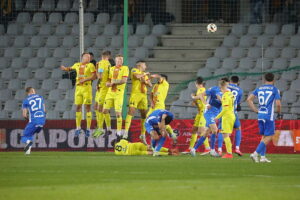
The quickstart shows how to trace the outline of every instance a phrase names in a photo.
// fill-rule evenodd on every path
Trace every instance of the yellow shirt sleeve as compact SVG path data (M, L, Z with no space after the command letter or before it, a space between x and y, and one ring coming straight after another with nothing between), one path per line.
M76 70L78 67L79 66L78 63L74 63L73 66L70 67L71 69Z
M94 64L90 63L90 68L89 69L91 73L97 72L96 71L96 69Z

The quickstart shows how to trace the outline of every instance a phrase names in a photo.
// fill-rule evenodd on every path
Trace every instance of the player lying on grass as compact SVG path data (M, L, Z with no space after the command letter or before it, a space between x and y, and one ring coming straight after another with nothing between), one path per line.
M248 97L247 101L250 108L256 113L258 113L258 119L259 133L262 137L261 141L254 152L249 157L255 162L272 162L265 157L266 151L266 147L271 140L275 132L274 106L275 103L276 105L279 120L282 118L281 109L280 93L278 89L274 85L274 74L270 73L266 73L264 76L265 81L264 85L261 86L254 90L252 94ZM254 98L258 98L258 105L259 103L258 110L253 102ZM259 161L258 155L262 156Z
M151 138L151 146L153 149L153 156L157 156L160 155L160 151L164 144L167 136L169 135L168 133L172 134L166 130L166 126L170 124L174 117L172 113L166 110L160 110L160 109L152 112L147 118L145 123L145 127L148 134L150 134Z
M199 135L200 137L206 130L206 121L204 117L205 104L199 99L193 101L193 104L197 106L198 110L198 112L195 118L190 141L189 149L188 149L185 151L181 153L185 154L189 154L191 149L193 148L197 140L197 136ZM196 97L205 92L204 82L202 77L198 77L196 80L195 84L197 89L196 95L192 93L192 97ZM205 155L209 153L210 152L210 148L208 140L208 138L206 138L204 142L205 148L205 152L200 155Z
M26 99L23 100L22 109L22 114L25 119L29 120L29 121L24 130L21 138L21 142L26 144L25 148L24 149L26 155L29 155L31 151L32 143L33 145L34 134L40 132L44 125L46 120L45 107L44 101L43 97L37 94L36 95L35 89L31 87L27 87L26 90L27 95Z
M145 143L139 142L133 143L128 141L124 139L118 140L119 139L115 139L113 140L112 140L111 144L114 148L114 151L116 155L153 155L153 150L150 146L143 144ZM176 149L170 149L163 147L160 150L160 155L178 155L178 150Z

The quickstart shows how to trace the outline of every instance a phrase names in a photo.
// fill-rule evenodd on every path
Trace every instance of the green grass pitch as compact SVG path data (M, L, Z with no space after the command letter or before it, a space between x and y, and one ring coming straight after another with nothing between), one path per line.
M271 200L279 199L286 200L300 199L300 155L267 155L273 163L253 163L247 154L241 158L236 157L232 160L198 156L194 158L186 155L174 157L128 156L117 157L111 153L89 152L32 152L31 156L26 156L21 152L0 152L0 200L7 200L77 200L102 200L106 199L127 200L151 200L165 199L194 200L202 199L207 200L215 199L230 200L258 199Z

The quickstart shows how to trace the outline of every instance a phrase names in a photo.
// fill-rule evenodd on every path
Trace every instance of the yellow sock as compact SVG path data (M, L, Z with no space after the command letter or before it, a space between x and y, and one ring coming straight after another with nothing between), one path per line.
M141 119L141 134L145 135L146 132L144 124L145 124L146 119Z
M208 138L207 136L204 142L205 149L210 149L209 140L208 142Z
M103 129L104 118L104 114L101 112L99 112L98 115L97 125L99 129Z
M190 149L193 148L197 140L197 135L198 134L194 133L191 135L190 143L189 147Z
M111 120L110 115L108 112L107 114L103 114L104 116L105 121L106 125L106 128L109 129L111 128Z
M127 114L125 122L125 131L128 131L130 127L132 118L134 116L132 116L128 114Z
M166 156L170 154L167 152L161 152L160 150L159 155Z
M86 120L87 130L90 130L92 121L92 112L87 112L86 115Z
M169 152L169 149L164 147L162 147L160 151L161 152Z
M226 148L227 153L232 154L232 145L231 141L229 137L225 137L224 140Z
M122 129L122 117L117 117L117 131L121 131Z
M79 129L81 128L82 112L76 112L76 128Z
M170 125L166 125L166 131L171 134L173 134L173 130Z

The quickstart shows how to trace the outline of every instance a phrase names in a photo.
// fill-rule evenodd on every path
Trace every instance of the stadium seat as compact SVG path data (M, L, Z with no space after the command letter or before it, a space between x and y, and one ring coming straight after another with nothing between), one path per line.
M13 69L11 68L6 68L0 71L2 72L1 75L1 79L4 80L9 80L15 78L15 74Z
M221 65L220 59L216 57L211 57L206 60L206 64L205 67L211 69L216 69L220 67Z
M113 15L113 16L111 20L111 23L116 25L119 26L123 23L123 13L116 13L114 14Z
M9 47L10 43L11 43L10 40L10 36L6 35L4 35L2 36L1 34L0 47Z
M158 45L158 41L157 37L153 35L148 35L150 36L146 36L144 39L143 43L143 47L150 48L152 48Z
M1 65L0 64L0 69L3 69L10 65L9 63L10 63L8 59L4 57L0 57L0 61ZM1 88L1 84L0 86Z
M54 80L50 79L46 79L48 80L43 80L42 84L41 89L49 91L52 90L56 89L56 85Z
M16 23L23 24L25 24L30 23L31 19L30 14L29 12L22 12L18 14L16 21Z
M5 29L3 24L0 24L0 35L4 35L5 33Z
M39 68L41 69L37 69L35 72L35 74L34 78L38 80L44 80L48 78L49 78L49 72L48 70L44 68Z
M131 35L130 37L129 35L128 42L128 47L131 48L135 48L139 46L140 46L141 42L140 43L140 38L136 35Z
M222 46L228 47L231 48L237 46L238 42L238 38L234 35L231 35L227 36L224 38Z
M22 30L22 25L14 23L13 24L9 24L7 28L7 34L10 35L17 35L21 34Z
M253 82L251 80L247 79L246 80L242 80L240 83L240 86L244 91L248 92L253 90L254 88Z
M248 48L254 45L255 43L255 41L253 37L249 35L244 35L246 36L242 36L240 40L239 45L241 47Z
M73 47L70 51L69 57L76 59L80 58L80 54L79 47ZM89 43L85 42L85 45L88 46L90 45L86 45ZM85 38L86 40L86 37Z
M1 90L0 91L1 95L0 96L0 100L3 101L7 101L11 99L12 99L12 91L9 89L3 89Z
M97 15L96 24L103 25L105 25L109 23L110 19L110 17L108 13L100 13Z
M214 71L214 75L220 75L228 73L228 70L224 68L219 68Z
M30 24L26 24L23 29L23 35L30 35L28 36L36 35L37 31L36 27L34 25Z
M92 13L84 13L84 23L85 25L89 25L94 24L94 14Z
M225 47L219 47L217 48L216 49L214 55L214 56L218 58L223 59L227 57L228 57L229 53L229 50Z
M240 37L245 34L247 30L246 28L247 28L245 24L233 24L231 31L231 34L235 35L239 37Z
M248 114L248 118L246 119L257 119L257 113L251 112L249 113Z
M207 77L212 75L212 71L210 69L204 68L202 68L198 70L197 75L198 76Z
M196 89L195 83L196 82L193 81L189 82L188 86L188 90L194 92L196 92L197 88Z
M286 24L284 25L283 25L281 30L281 34L286 36L290 36L295 34L295 25L293 24Z
M71 24L78 24L78 14L73 12L70 12L66 14L64 19L64 23Z
M69 11L71 7L71 2L68 0L60 0L57 2L56 11Z
M47 39L46 43L46 47L56 48L56 47L60 46L59 38L57 36L51 35L53 36L49 36Z
M56 102L54 110L57 111L63 112L67 110L71 110L71 102L68 100L64 100L66 99L62 100Z
M77 41L75 37L70 35L68 36L66 36L64 37L62 45L65 47L69 48L77 45Z
M62 118L65 119L73 119L75 116L75 112L71 110L72 111L64 111L63 116Z
M69 27L65 24L59 24L56 28L55 34L58 36L64 36L69 34L70 32Z
M26 93L24 89L20 89L16 91L14 98L16 100L22 101L26 96Z
M132 25L128 25L128 34L130 37L133 33L134 32L133 27ZM123 24L120 28L119 34L122 35L124 34L124 28Z
M148 58L148 56L149 52L147 48L143 47L140 47L136 48L134 55L134 57L135 57L139 59L144 59Z
M40 36L33 36L32 38L31 36L30 45L32 47L33 47L40 48L38 47L44 46L44 38Z
M35 24L42 24L46 23L46 14L44 13L35 13L33 16L32 23Z
M282 100L284 102L288 103L292 103L296 102L297 99L296 94L294 91L288 90L290 91L283 91Z
M152 30L151 34L157 36L161 36L167 34L168 31L166 26L161 24L156 24L158 25L154 25L152 28Z
M90 0L89 3L89 4L86 10L92 12L99 10L98 9L98 1L96 0Z
M249 69L247 70L252 69L254 68L254 64L253 59L246 57L244 58L242 58L239 63L239 68L244 69Z
M13 46L15 47L22 48L26 46L27 46L28 39L27 37L23 35L18 35L20 36L16 36L14 42Z
M61 69L57 68L55 70L54 68L51 74L51 79L58 80L62 78L63 71L62 73Z
M300 66L300 57L298 58L293 58L290 62L290 66L288 67L291 67Z
M248 29L248 33L246 34L256 36L261 35L261 34L263 30L263 29L262 25L258 24L251 24Z
M279 26L276 24L266 24L264 32L264 34L269 35L277 35L279 32Z
M104 29L103 35L109 36L113 36L117 34L117 26L113 24L107 24Z
M137 25L136 31L135 34L139 36L145 36L149 34L150 32L150 27L148 25L144 24L139 24L141 25Z
M245 56L246 54L246 52L244 48L238 47L234 47L236 48L233 48L231 53L231 57L236 58L241 58Z
M60 119L60 116L58 111L50 110L48 112L47 110L46 117L48 119Z
M295 72L291 71L289 72L282 73L280 79L287 81L292 81L296 79L297 79L297 74Z
M281 79L275 82L275 86L281 91L287 91L289 88L288 84L286 80Z
M282 48L286 46L287 44L287 38L285 36L281 35L276 35L273 40L273 46L276 47Z
M63 21L62 18L62 14L60 13L51 13L49 16L48 23L53 24L58 24L62 22Z
M68 89L66 92L65 99L66 99L70 101L74 101L74 94L75 90L73 89Z
M35 11L39 9L39 2L38 2L35 0L27 0L25 6L25 10L34 11Z
M55 0L43 0L41 6L40 10L43 11L53 11L55 8Z
M293 91L296 91L298 94L300 91L300 86L299 88L300 84L300 80L298 79L291 82L291 87L289 88Z
M26 58L30 58L34 56L34 54L33 49L29 47L24 47L26 48L22 48L20 54L21 57Z
M123 37L119 35L114 36L112 37L110 46L113 48L121 48L123 44Z
M258 58L256 61L255 69L256 68L257 70L258 68L260 72L261 71L263 67L264 71L266 69L270 69L272 65L272 61L271 60L266 58L262 59L263 58Z
M88 33L87 31L88 35L94 36L97 36L101 34L103 30L103 27L102 27L97 24L91 24L88 28Z
M19 1L14 1L16 11L22 11L24 8L24 4L23 0L17 0Z
M23 119L23 116L21 111L19 110L17 111L13 111L11 117L11 119Z
M237 67L237 60L233 58L229 57L230 58L226 58L223 60L222 67L222 68L231 70Z
M17 78L22 80L26 80L32 78L32 74L31 71L27 70L29 69L24 68L19 70Z
M290 38L289 46L296 48L298 48L299 50L300 46L300 35L298 34L299 35L295 35Z
M39 30L39 35L42 35L47 36L52 34L53 33L52 26L51 24L45 24L41 25L41 26Z
M75 35L78 36L79 34L79 24L73 24L72 28L71 29L71 35ZM84 28L84 35L86 31L85 30Z
M73 82L69 79L62 79L60 81L59 80L58 89L64 90L68 90L73 88L72 83Z
M255 45L260 48L265 48L271 45L272 41L270 36L266 35L261 35L257 37L256 43Z
M26 63L25 62L24 58L18 57L12 59L11 68L18 69L24 68Z
M37 57L42 58L47 58L51 56L52 56L50 49L47 47L42 47L38 49L37 53Z
M109 42L109 40L106 36L102 35L101 36L97 36L96 40L95 41L95 47L100 48L102 48L108 46Z
M278 48L272 47L270 47L266 49L264 55L265 59L266 58L274 59L280 56L280 52Z
M24 88L31 87L36 88L34 89L39 89L40 87L39 81L36 79L30 79L26 80Z
M62 91L58 89L53 89L55 90L51 90L49 93L48 99L51 100L56 101L62 99Z
M17 90L23 87L22 86L21 80L17 79L11 79L10 81L9 79L8 87L7 88L11 90Z
M284 69L288 67L288 63L287 59L283 58L276 58L273 62L272 69Z
M16 110L20 111L19 101L15 100L9 100L5 102L4 109L2 110L9 111L16 111Z
M128 66L130 67L134 67L136 63L139 59L134 57L129 57L128 62Z
M262 49L258 47L252 47L250 48L249 49L249 50L247 54L247 57L254 59L257 59L261 57L262 55Z
M283 48L281 52L281 57L284 58L290 59L296 57L296 49L291 47L285 47L287 48Z

